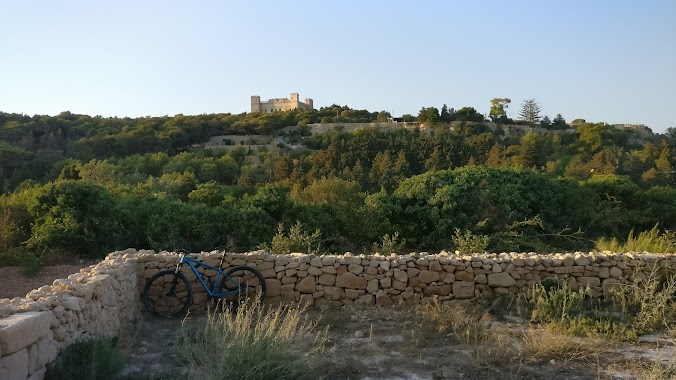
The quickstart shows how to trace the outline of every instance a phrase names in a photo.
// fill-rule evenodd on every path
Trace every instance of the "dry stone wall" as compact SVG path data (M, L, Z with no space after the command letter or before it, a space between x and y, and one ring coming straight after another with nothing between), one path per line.
M572 289L587 288L591 296L601 296L618 284L629 283L637 276L645 276L656 267L660 270L676 271L676 255L591 253L573 253L546 255L531 253L511 253L476 255L471 256L442 252L438 254L382 255L328 255L320 256L300 254L274 255L261 251L242 254L226 253L224 266L249 265L258 269L266 279L268 304L299 302L320 307L324 305L335 306L347 304L388 305L409 302L419 302L422 298L436 296L443 301L458 300L475 301L485 296L520 292L550 277L567 281ZM171 253L153 254L143 253L137 257L138 291L142 293L145 281L160 270L174 267L180 256ZM190 269L185 265L182 270L186 273L195 293L195 309L205 306L208 297ZM218 266L222 253L212 252L191 255L213 266ZM199 268L211 285L215 278L215 271Z
M72 274L66 279L57 279L53 283L32 291L25 296L11 299L0 299L0 379L7 380L43 379L46 371L46 365L54 361L58 353L75 341L91 336L115 336L127 325L136 320L139 315L138 300L136 289L137 280L135 250L111 253L105 260L95 265L81 269L80 273Z
M266 279L268 304L302 302L318 307L358 304L384 306L401 303L416 303L427 297L435 296L446 302L457 300L471 302L487 296L520 292L548 278L556 278L567 281L573 289L588 288L591 296L600 296L616 285L633 281L636 276L646 276L654 270L674 272L676 268L676 255L592 253L573 253L546 255L530 253L510 253L475 255L470 256L443 252L434 255L423 253L404 255L328 255L320 256L300 254L274 255L261 251L246 253L226 253L224 269L239 265L247 265L257 268ZM43 379L48 363L55 360L58 353L75 341L90 336L113 336L138 319L145 281L160 270L174 267L180 258L177 253L128 250L111 253L103 262L28 293L26 297L0 300L0 380ZM196 309L207 305L207 295L187 265L183 270L192 284ZM219 264L222 254L216 251L191 255L213 267ZM200 268L201 272L212 285L217 272Z

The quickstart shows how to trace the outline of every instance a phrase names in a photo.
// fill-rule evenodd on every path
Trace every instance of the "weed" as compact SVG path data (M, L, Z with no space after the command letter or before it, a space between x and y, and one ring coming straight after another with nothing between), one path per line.
M405 239L400 239L398 230L391 235L389 234L384 235L381 244L374 244L373 251L383 253L397 253L402 252L405 243Z
M259 247L274 254L288 254L292 252L301 252L311 254L319 254L320 250L320 243L321 233L319 229L315 230L311 235L303 230L302 224L299 220L294 226L291 226L287 233L284 228L284 226L281 222L278 226L277 234L273 237L270 245L263 244Z
M598 239L596 243L596 249L600 251L610 251L620 253L633 252L671 253L676 252L676 231L666 231L661 234L657 224L650 230L641 232L635 237L633 229L628 236L626 242L622 243L616 238L609 239L603 238Z
M551 359L568 361L586 359L599 353L600 341L595 341L574 339L568 336L562 335L547 327L536 329L530 329L518 335L518 349L517 356L521 359L527 362L535 362L544 359Z
M63 379L102 380L114 379L119 371L124 366L125 358L119 346L117 338L91 338L74 343L61 353L58 357L52 368L46 373L46 379L58 380Z
M177 354L180 360L187 365L190 378L229 380L230 379L316 379L316 364L308 358L322 350L324 333L315 333L315 323L308 321L303 308L287 306L282 306L266 310L260 304L246 305L235 314L229 313L210 314L204 327L199 329L183 326L177 349ZM302 345L303 354L296 349Z
M489 317L487 312L483 311L478 306L471 306L465 307L458 304L445 305L435 297L429 302L421 304L418 308L419 314L425 319L436 323L439 332L443 333L447 332L451 334L459 341L467 344L480 343L488 339L490 331L484 326Z
M558 286L548 285L536 285L530 291L530 298L533 303L533 308L530 320L542 322L548 322L561 321L570 317L579 315L582 309L584 298L584 291L572 291L567 282L561 282Z
M476 234L468 230L461 230L456 228L452 237L453 243L457 250L463 253L481 253L485 252L489 245L490 237L486 235Z

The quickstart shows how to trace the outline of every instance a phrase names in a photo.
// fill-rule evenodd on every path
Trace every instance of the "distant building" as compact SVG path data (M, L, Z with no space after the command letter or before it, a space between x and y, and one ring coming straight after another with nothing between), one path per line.
M259 95L251 96L251 113L258 112L269 113L275 111L286 111L296 109L313 109L313 100L309 98L305 98L304 102L299 102L299 93L290 93L290 99L284 98L278 98L270 99L265 102L261 102Z
M648 128L643 124L614 124L615 129L626 130L637 130L635 131L641 130L645 130Z

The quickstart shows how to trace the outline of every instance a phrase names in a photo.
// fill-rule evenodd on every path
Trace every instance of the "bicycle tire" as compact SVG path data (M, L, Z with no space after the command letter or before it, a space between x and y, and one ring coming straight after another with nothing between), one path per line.
M218 288L218 293L231 292L229 291L241 290L237 293L229 296L224 296L221 300L222 306L236 312L240 305L244 303L251 305L256 303L260 305L264 303L266 292L266 284L265 279L261 273L254 268L247 266L235 266L224 273L238 283L236 284L224 277L220 280Z
M144 304L147 310L155 316L164 317L171 317L180 315L184 315L192 304L193 296L191 285L184 274L180 272L176 273L174 269L160 271L152 276L146 283L144 289ZM168 294L172 283L177 283L172 294Z

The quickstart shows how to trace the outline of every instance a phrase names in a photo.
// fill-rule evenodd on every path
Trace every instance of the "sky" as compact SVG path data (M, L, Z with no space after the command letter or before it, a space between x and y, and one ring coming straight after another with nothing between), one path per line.
M487 115L492 97L511 98L507 116L517 117L522 100L534 98L541 104L543 115L610 123L644 123L658 133L676 125L676 0L610 1L527 1L523 0L411 1L264 1L30 1L0 0L0 112L55 115L63 111L81 114L109 116L151 116L249 112L251 95L260 95L262 100L288 96L292 92L314 99L315 108L337 104L359 109L416 115L422 107L472 107Z

